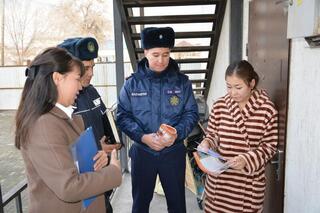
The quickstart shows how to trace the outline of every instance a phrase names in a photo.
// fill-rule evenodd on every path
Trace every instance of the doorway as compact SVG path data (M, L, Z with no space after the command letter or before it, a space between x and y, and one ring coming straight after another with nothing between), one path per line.
M278 152L267 166L266 170L267 182L267 186L264 207L264 212L269 213L279 213L283 212L284 178L284 160L286 137L286 124L287 118L288 96L289 59L290 47L290 41L286 38L287 24L287 13L286 6L276 0L255 0L249 2L249 23L248 46L248 59L258 73L260 77L259 87L266 89L279 112L279 148Z

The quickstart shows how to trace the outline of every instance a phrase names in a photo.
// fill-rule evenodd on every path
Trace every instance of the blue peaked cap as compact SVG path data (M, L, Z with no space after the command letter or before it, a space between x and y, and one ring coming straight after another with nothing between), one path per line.
M80 59L81 61L90 60L97 58L98 54L98 44L95 38L89 37L81 38L83 37L78 37L76 38L70 38L65 40L60 44L57 46L65 49L74 56Z
M142 48L145 49L149 49L159 47L165 47L170 48L170 49L174 47L175 39L175 34L174 30L170 27L156 28L158 27L148 27L141 31L141 40Z

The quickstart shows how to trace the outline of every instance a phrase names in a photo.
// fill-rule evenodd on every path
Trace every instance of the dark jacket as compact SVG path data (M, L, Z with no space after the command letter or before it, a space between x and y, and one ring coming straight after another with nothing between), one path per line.
M84 123L86 128L92 126L98 147L102 148L99 142L101 138L105 135L105 136L109 137L109 143L116 143L110 124L106 115L106 107L96 89L92 85L88 85L90 86L84 88L80 92L76 100L76 108L74 112L75 114L79 114L83 117Z
M189 134L199 119L198 114L198 108L193 94L191 82L188 77L180 72L177 63L171 58L167 68L160 73L156 73L149 69L147 59L145 58L139 62L137 71L127 80L121 90L118 102L117 120L117 124L120 130L127 134L131 139L140 144L144 145L146 149L152 150L141 142L142 134L156 133L161 123L165 123L177 128L178 137L174 143L181 143Z

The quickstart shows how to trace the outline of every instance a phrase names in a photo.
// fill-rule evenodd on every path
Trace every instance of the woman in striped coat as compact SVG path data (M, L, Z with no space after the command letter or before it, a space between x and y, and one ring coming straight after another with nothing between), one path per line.
M215 150L221 154L227 161L230 166L230 168L219 175L211 173L207 175L205 190L206 195L205 206L205 212L228 212L232 213L249 212L262 212L265 188L266 189L265 166L275 153L278 139L277 120L278 112L265 91L256 89L259 79L251 64L244 60L232 64L228 66L225 76L227 87L227 94L223 97L217 100L213 105L209 120L206 136L200 144L201 148L207 149L210 148Z

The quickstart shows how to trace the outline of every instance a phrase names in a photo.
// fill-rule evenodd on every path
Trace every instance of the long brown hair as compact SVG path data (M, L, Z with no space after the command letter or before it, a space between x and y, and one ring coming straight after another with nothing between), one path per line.
M65 50L61 48L54 47L47 49L37 56L34 59L26 70L27 79L26 79L18 109L16 115L15 145L18 149L26 143L29 131L36 120L42 115L50 111L54 106L58 97L57 89L52 78L53 72L58 72L61 74L65 74L71 71L74 66L78 66L80 68L82 77L84 70L82 62L71 55Z

